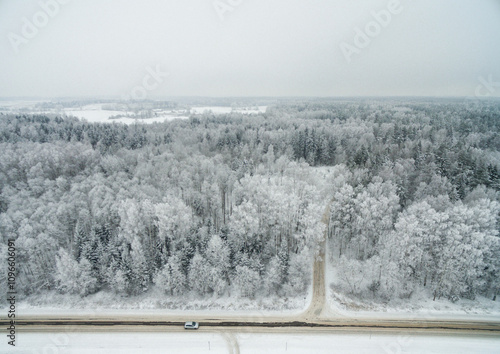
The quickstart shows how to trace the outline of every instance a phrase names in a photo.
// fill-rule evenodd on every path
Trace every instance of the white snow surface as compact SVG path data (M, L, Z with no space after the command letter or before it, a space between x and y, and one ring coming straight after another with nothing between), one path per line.
M249 107L245 108L234 108L226 106L204 106L202 107L191 107L191 113L196 114L201 114L207 111L211 112L214 114L225 114L233 112L236 113L249 114L253 114L264 113L268 106Z
M187 116L170 115L166 114L155 117L143 119L138 119L125 117L113 119L108 119L113 116L130 114L130 112L120 111L115 111L96 109L83 109L81 110L65 110L64 113L68 116L74 116L85 120L91 123L120 123L131 124L138 123L149 124L157 122L162 122L175 119L187 119Z
M189 118L188 112L175 110L167 111L161 111L157 116L144 119L138 119L130 117L125 117L110 119L110 117L119 115L128 116L133 115L133 112L120 111L116 110L102 110L103 104L90 104L77 107L61 109L54 109L46 111L34 110L33 107L36 103L41 103L44 101L2 101L0 104L0 111L4 111L7 113L22 109L27 109L30 114L60 114L68 116L73 116L85 120L90 123L118 123L131 124L138 123L149 124L157 122L163 122L175 119L185 119ZM227 106L202 106L191 108L190 114L201 114L205 112L211 112L216 115L229 113L254 114L264 113L268 106L233 107Z
M7 348L7 342L0 344L0 351L5 350L12 353L81 353L104 354L118 353L122 354L135 353L253 353L313 353L317 354L326 353L448 353L500 353L500 336L466 336L405 334L397 335L392 334L335 332L326 334L304 333L259 333L221 332L206 330L202 327L196 331L162 332L161 328L155 330L159 332L86 332L82 333L68 332L19 332L15 349Z
M47 315L90 316L95 314L112 316L157 315L187 315L242 316L256 318L262 318L272 316L293 316L304 312L309 305L312 297L312 286L310 286L307 295L288 298L284 298L276 296L269 296L255 299L241 298L237 296L226 296L218 298L208 297L204 299L187 292L183 297L167 297L157 290L153 289L147 293L136 296L120 297L115 294L103 291L82 298L78 295L60 294L54 291L45 292L20 299L17 305L23 316L38 315ZM7 310L4 304L4 314Z

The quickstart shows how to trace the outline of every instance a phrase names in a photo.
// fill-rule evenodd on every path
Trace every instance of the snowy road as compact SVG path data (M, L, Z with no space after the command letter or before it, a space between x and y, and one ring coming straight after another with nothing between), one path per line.
M150 331L156 327L163 327L168 330L182 328L185 320L197 320L202 328L244 328L248 331L270 330L276 328L287 328L292 331L296 329L300 330L309 328L313 330L327 329L332 330L339 329L362 330L366 329L381 330L412 330L424 331L434 333L443 331L474 332L490 332L500 335L500 322L493 321L422 320L370 319L338 319L334 320L324 319L312 321L299 321L268 317L264 320L257 318L213 318L186 316L180 318L172 317L161 319L130 318L112 319L101 318L85 319L49 319L45 318L31 319L21 319L16 322L18 327L24 329L38 330L64 328L95 329L101 328L109 331L118 330L129 330L140 327ZM8 322L2 319L0 326L6 326Z
M330 308L326 300L326 294L325 271L326 264L325 260L326 250L326 244L327 240L330 215L330 210L331 200L325 209L322 217L322 221L326 226L322 242L320 243L319 254L315 259L313 266L313 275L312 286L313 284L312 298L309 306L300 318L307 320L312 320L320 318L329 318L333 317L335 318L344 317L343 314Z

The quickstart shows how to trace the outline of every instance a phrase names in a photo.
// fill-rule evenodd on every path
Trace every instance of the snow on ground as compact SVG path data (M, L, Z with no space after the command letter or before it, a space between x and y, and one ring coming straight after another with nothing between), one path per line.
M37 333L27 333L19 332L16 347L11 353L68 353L75 354L79 353L108 354L114 353L127 354L146 353L150 354L159 353L198 353L202 352L213 353L228 353L227 345L222 335L215 333L186 332L177 333L145 333L141 332L123 333L109 333L104 332L92 333L69 333L65 332ZM7 347L7 343L0 343L0 352Z
M27 110L27 112L34 114L60 114L68 116L74 116L92 123L123 123L127 124L142 123L148 124L156 122L162 122L177 119L187 119L189 115L187 111L182 110L162 111L155 117L143 119L139 119L124 117L113 119L108 118L121 115L125 116L134 114L130 112L115 110L106 110L102 109L103 105L101 103L84 105L76 107L62 109L40 110L34 109L35 104L44 102L42 101L0 101L0 112L10 113L21 110ZM224 114L233 112L245 114L256 114L265 112L268 106L259 106L234 108L227 106L204 106L202 107L193 107L189 113L194 114L201 114L206 111L210 111L214 114Z
M98 109L85 109L81 110L65 110L64 113L68 116L74 116L85 120L91 123L123 123L127 124L140 123L148 124L156 122L164 122L165 120L182 119L187 119L187 116L165 115L150 118L142 119L137 119L124 117L113 119L109 119L110 117L120 115L124 115L131 114L131 112L119 111L104 110Z
M208 297L204 298L188 293L181 297L168 297L155 289L139 296L121 297L110 292L101 291L83 298L77 295L61 294L55 291L47 291L43 293L23 298L18 301L18 307L22 312L24 316L50 314L82 315L95 313L115 315L132 315L165 314L172 315L183 314L187 311L191 314L229 315L233 316L238 314L264 317L285 314L289 316L295 315L305 311L311 301L312 293L312 287L310 287L308 295L289 298L273 296L251 299L234 296L227 296L219 298Z
M412 319L431 320L436 319L471 320L495 320L500 321L500 301L495 301L478 295L475 300L460 299L455 304L446 299L437 299L434 302L431 294L423 292L417 292L409 299L399 299L386 303L367 300L362 301L342 293L335 288L336 270L334 266L327 262L325 276L325 280L327 288L327 299L329 307L336 312L348 317L363 318L371 318Z
M224 114L233 112L237 113L248 114L254 114L263 113L267 110L267 106L263 106L243 108L234 108L226 106L206 106L202 107L191 107L191 114L201 114L206 111L210 111L214 114Z
M162 122L175 119L187 119L188 115L183 115L176 111L168 112L163 112L159 116L145 119L137 119L125 117L114 119L109 119L110 117L120 115L131 115L133 112L103 110L102 105L96 104L85 106L78 110L72 109L67 109L63 112L70 117L70 115L84 119L91 123L97 122L102 123L123 123L127 124L140 123L150 124L156 122ZM215 114L222 114L234 112L245 114L255 114L265 112L267 106L262 106L250 108L240 108L234 109L230 107L216 106L208 106L204 107L195 107L191 109L191 114L200 114L206 111L210 111Z
M17 333L17 341L15 350L8 349L6 342L0 344L0 351L7 349L14 353L90 353L94 354L163 353L268 353L313 353L318 354L325 353L395 353L500 353L500 336L456 336L446 335L396 334L335 332L321 334L309 333L249 333L206 331L201 327L196 331L161 332L161 329L154 329L159 332L88 332L82 333L62 332L51 332L37 333L21 331Z
M247 335L239 341L240 353L313 353L317 354L322 353L358 353L435 353L453 353L500 353L500 337L474 337L438 336L407 334L396 335L368 333L361 334L335 333L319 335L313 334L261 334Z

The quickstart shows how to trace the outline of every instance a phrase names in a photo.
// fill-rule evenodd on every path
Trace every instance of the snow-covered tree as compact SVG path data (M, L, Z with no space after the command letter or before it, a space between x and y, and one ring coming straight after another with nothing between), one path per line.
M241 296L253 298L259 288L261 283L261 279L258 273L246 266L237 266L236 269L235 282L240 292Z
M208 263L203 256L196 252L190 263L188 277L189 283L192 289L201 295L206 294L209 290L209 288L207 280L210 274L209 273L210 269Z
M155 275L154 282L157 287L167 294L179 296L179 295L183 295L186 289L186 277L182 271L182 266L179 257L172 255L162 269Z
M207 261L208 271L208 276L205 280L209 288L219 295L223 294L227 286L228 275L229 265L230 267L229 256L230 250L221 238L217 235L213 235L208 244L205 253L205 260Z
M72 258L72 257L68 252L61 248L56 257L56 270L55 277L57 289L65 293L78 294L82 296L88 295L96 290L97 280L91 275L92 271L90 262L84 258L79 262Z

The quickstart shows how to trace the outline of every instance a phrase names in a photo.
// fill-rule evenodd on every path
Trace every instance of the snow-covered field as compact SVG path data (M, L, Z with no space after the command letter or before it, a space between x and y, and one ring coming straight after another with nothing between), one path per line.
M235 108L224 106L205 106L203 107L195 107L191 108L191 113L196 114L201 114L206 111L210 111L214 114L224 114L233 112L237 113L248 114L254 114L263 113L267 110L267 106L263 106L243 108Z
M180 119L186 119L189 117L183 116L178 116L164 115L150 118L142 119L137 119L124 117L120 118L112 119L109 118L113 116L126 114L128 112L118 111L96 110L68 110L64 112L68 116L74 116L85 120L91 123L123 123L128 124L139 123L148 124L156 122L163 122L167 120Z
M131 332L127 333L97 332L76 333L66 332L46 332L42 333L18 332L15 351L7 347L7 343L0 343L0 351L16 353L82 353L103 354L118 353L122 354L133 353L250 353L329 353L496 353L500 353L500 336L464 336L434 335L362 333L354 334L347 332L331 332L322 334L308 333L250 333L205 331L202 327L199 331L163 332L159 328L154 332Z
M84 119L89 122L108 123L123 123L127 124L140 123L150 124L150 123L167 121L175 119L188 119L187 115L182 115L175 111L165 112L155 117L143 119L137 119L125 117L113 119L109 118L111 117L119 115L131 115L131 112L120 111L102 110L100 105L88 105L79 110L68 109L63 112L68 116L73 116ZM192 114L201 114L207 111L211 112L214 114L238 113L245 114L256 114L266 112L267 106L252 107L246 108L235 108L224 106L206 106L204 107L193 107L190 112Z
M24 109L28 109L30 113L41 114L60 114L68 116L73 116L87 121L91 123L119 123L130 124L139 123L148 124L167 121L175 119L188 119L188 113L183 111L163 111L154 117L142 119L137 119L129 117L123 117L110 119L110 117L117 116L132 116L132 112L113 110L106 110L102 109L103 104L91 104L80 107L70 108L60 110L38 111L40 110L33 111L31 107L35 104L41 102L35 101L25 101L15 102L5 101L0 104L0 111L11 112L19 111ZM204 106L202 107L193 107L189 114L201 114L208 111L214 114L238 113L245 114L256 114L265 112L268 106L264 106L241 108L234 108L227 106Z
M90 104L78 107L60 109L40 110L33 107L37 104L43 103L43 101L2 101L0 104L0 112L9 113L23 112L33 114L53 114L77 117L91 123L119 123L130 124L139 123L148 124L167 121L175 119L187 119L188 117L184 111L162 111L154 117L142 119L138 119L130 117L110 118L114 116L133 116L133 112L122 111L118 110L108 110L102 109L103 104Z
M107 110L103 109L103 104L91 104L83 106L79 109L65 109L63 113L69 116L69 115L84 119L91 123L97 122L98 123L114 123L112 122L129 124L138 123L144 123L148 124L156 122L163 122L167 120L180 119L187 119L188 115L182 115L177 111L162 111L154 117L142 119L138 119L131 117L111 118L115 116L133 116L135 113L118 110Z

